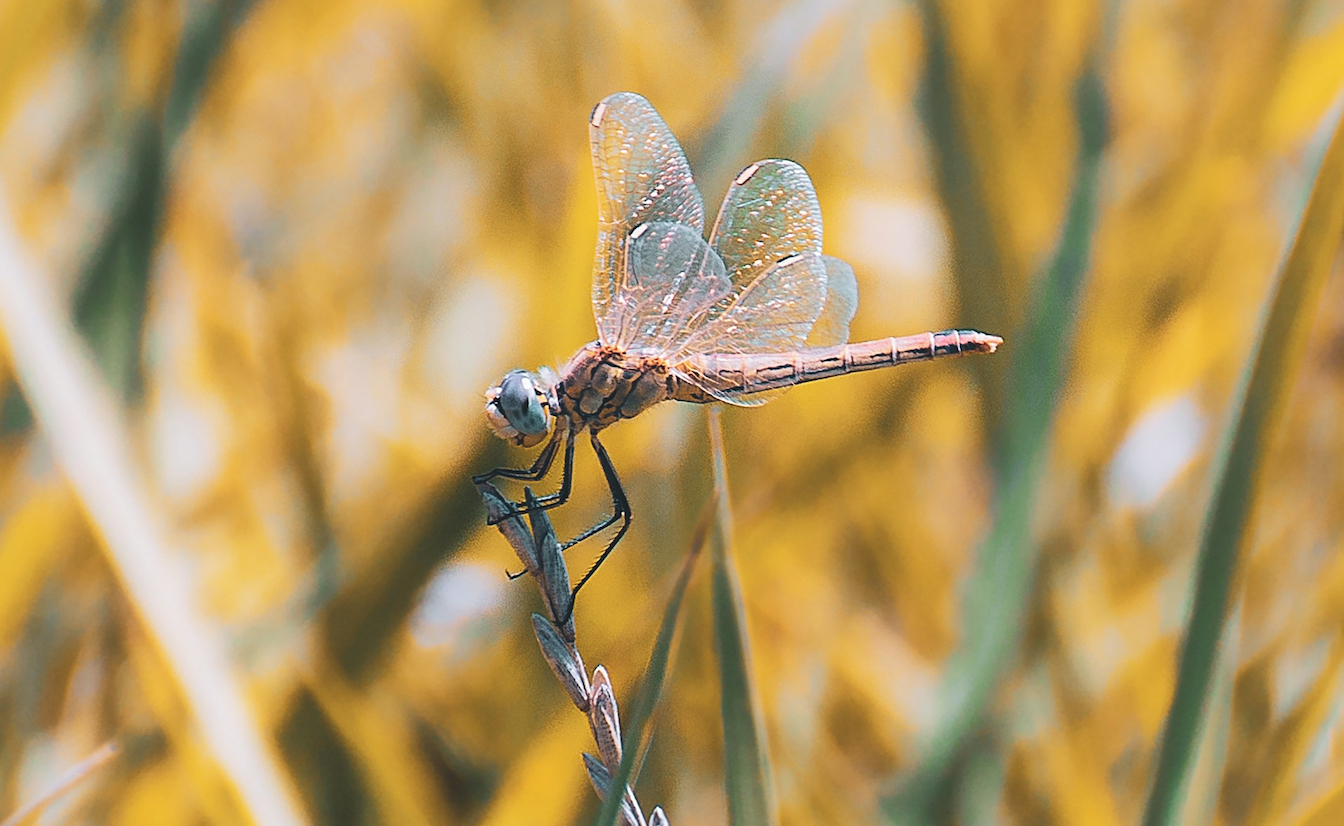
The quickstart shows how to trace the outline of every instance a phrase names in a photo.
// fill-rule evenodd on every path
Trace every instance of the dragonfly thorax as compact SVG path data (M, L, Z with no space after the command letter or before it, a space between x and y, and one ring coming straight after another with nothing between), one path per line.
M670 365L662 359L594 342L583 348L562 368L556 392L561 414L567 418L574 433L586 429L598 431L622 419L631 418L670 397L673 381Z
M521 370L514 370L505 375L501 382L487 390L485 410L488 422L497 436L518 446L529 447L537 445L549 435L554 428L559 410L556 394L556 375L547 368L537 373Z

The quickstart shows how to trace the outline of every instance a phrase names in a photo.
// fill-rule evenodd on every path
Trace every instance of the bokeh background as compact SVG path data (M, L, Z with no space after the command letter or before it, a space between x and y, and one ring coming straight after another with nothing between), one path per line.
M531 458L489 436L480 393L512 366L558 365L594 336L589 297L596 210L585 119L598 99L623 89L648 96L686 147L711 214L736 170L759 157L793 157L813 174L825 218L827 251L853 263L861 288L853 339L965 326L1005 336L1000 354L846 377L798 388L764 408L723 413L737 567L780 823L1122 824L1140 819L1173 686L1215 456L1277 271L1301 212L1344 79L1344 4L1336 0L1076 0L699 2L4 0L0 8L0 211L30 263L0 262L52 294L120 414L119 440L169 548L162 579L133 581L51 441L7 355L0 369L0 816L40 797L72 765L114 739L123 753L58 798L41 823L246 823L251 815L147 617L142 594L181 589L228 662L279 777L312 823L589 823L598 806L578 758L591 736L539 656L529 617L540 601L483 511L468 475ZM1344 286L1333 273L1256 493L1249 555L1242 559L1188 823L1328 823L1344 794ZM629 536L585 591L576 615L584 658L608 667L623 700L638 679L712 485L704 408L667 404L608 433L636 515ZM681 823L726 823L719 690L705 567L692 580L638 795ZM572 504L554 516L562 537L602 516L606 484L581 448Z

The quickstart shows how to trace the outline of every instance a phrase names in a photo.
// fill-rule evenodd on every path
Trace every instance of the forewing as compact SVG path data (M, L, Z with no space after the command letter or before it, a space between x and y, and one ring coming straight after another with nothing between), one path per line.
M711 245L723 259L735 291L744 290L779 261L794 255L811 253L820 256L822 249L822 224L819 204L811 180L804 169L793 161L773 159L754 163L742 171L728 190L711 235Z
M729 290L729 281L721 259L710 248L700 232L683 223L653 222L635 227L627 242L623 266L623 285L613 302L611 343L626 350L636 350L650 354L665 355L677 352L697 330L705 315Z
M598 195L599 221L595 259L592 297L600 341L614 344L617 330L612 313L615 297L622 291L624 241L637 226L650 222L673 222L683 224L702 234L704 226L704 206L684 154L674 135L650 103L638 94L623 92L609 96L596 106L590 118L590 142Z
M858 300L857 282L853 269L845 261L829 256L821 256L826 270L826 298L822 309L806 340L807 348L823 348L841 345L849 341L849 326L857 310Z

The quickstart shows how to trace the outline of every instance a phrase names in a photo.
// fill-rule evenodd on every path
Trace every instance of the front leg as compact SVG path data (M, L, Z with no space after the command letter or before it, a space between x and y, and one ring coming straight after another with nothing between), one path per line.
M519 480L534 481L541 479L549 472L564 436L564 431L558 427L548 442L530 468L526 469L512 468L497 468L487 473L472 476L473 484L482 485L497 477Z
M558 431L531 469L525 472L520 469L499 469L473 478L473 482L478 485L488 484L489 479L496 477L531 480L541 479L549 470L562 439L565 444L565 455L560 486L557 492L540 497L530 504L523 502L510 502L510 511L503 518L530 513L535 510L546 510L564 504L570 495L572 481L575 444L573 438L566 438ZM499 519L489 518L487 524L497 524Z

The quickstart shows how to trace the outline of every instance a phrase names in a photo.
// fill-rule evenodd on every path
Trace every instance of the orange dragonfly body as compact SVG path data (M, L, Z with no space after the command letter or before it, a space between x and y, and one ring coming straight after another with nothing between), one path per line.
M971 330L955 330L847 344L849 325L858 305L854 271L843 261L823 254L820 209L812 182L801 166L785 159L753 162L734 179L706 241L704 205L680 145L652 106L638 94L618 92L599 103L590 117L590 141L598 192L599 223L592 296L598 336L557 372L514 370L487 392L486 416L496 435L522 447L547 443L531 468L501 468L473 478L482 485L497 477L537 481L548 474L563 446L564 462L559 491L537 499L534 508L552 508L569 499L576 436L586 431L611 489L614 513L565 544L566 548L620 522L617 532L572 593L571 601L627 531L632 513L615 468L597 435L605 428L667 400L757 406L796 384L848 373L961 354L994 352L1003 339Z

